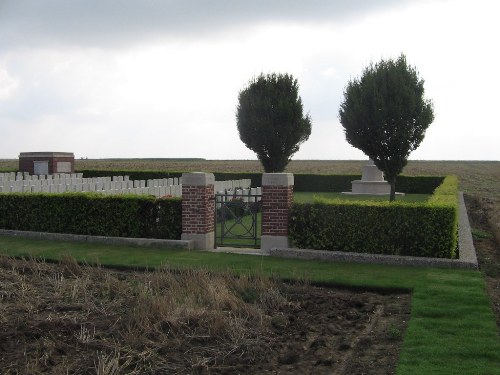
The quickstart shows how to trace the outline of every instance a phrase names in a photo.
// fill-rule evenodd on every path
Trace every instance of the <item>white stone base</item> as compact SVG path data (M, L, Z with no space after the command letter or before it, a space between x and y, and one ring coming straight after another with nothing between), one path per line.
M385 181L370 181L356 180L352 182L352 193L357 194L390 194L390 184Z
M278 236L262 235L261 238L261 247L260 247L264 254L269 254L271 249L274 248L285 248L289 247L289 243L288 238L287 236Z
M182 233L181 236L181 240L189 240L193 241L193 248L196 250L205 250L214 249L215 241L215 232L209 232L204 234Z

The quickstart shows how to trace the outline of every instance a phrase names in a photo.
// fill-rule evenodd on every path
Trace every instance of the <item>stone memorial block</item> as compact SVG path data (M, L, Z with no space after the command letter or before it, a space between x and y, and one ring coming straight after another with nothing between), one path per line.
M346 192L343 194L364 195L390 195L390 184L384 180L383 172L379 170L371 159L367 163L363 168L361 180L355 180L351 182L352 186L351 192Z

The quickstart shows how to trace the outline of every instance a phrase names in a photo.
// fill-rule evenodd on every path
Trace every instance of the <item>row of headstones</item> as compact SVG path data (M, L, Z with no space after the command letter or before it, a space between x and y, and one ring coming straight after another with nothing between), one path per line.
M84 183L126 182L130 180L129 176L100 177L94 178L83 178L83 173L69 174L39 175L29 175L28 173L14 172L8 173L0 173L0 185L5 185L5 181L32 181L32 186L38 184L34 181L41 181L41 184L51 184L51 180L55 183L63 183L65 180L67 185L69 180L71 180L71 184ZM182 178L167 178L164 179L134 180L134 187L158 187L176 185L182 185ZM251 179L239 179L241 180L219 181L215 181L215 190L217 191L228 190L236 188L249 188L251 185ZM48 181L45 183L42 181Z
M46 185L55 184L75 184L96 183L119 182L127 182L132 181L129 176L98 177L92 178L83 178L83 174L65 174L43 175L31 175L24 173L0 173L0 186L5 185L9 185L13 186L17 183L23 182L24 186ZM178 185L182 184L182 178L166 178L164 179L137 180L133 180L134 186L131 187L156 187Z
M216 192L216 200L217 208L220 208L223 202L228 202L236 200L240 200L246 203L251 202L256 202L261 201L262 189L260 186L255 188L241 188L222 190Z
M239 179L239 180L217 181L215 181L214 190L214 191L218 192L227 191L238 189L249 189L251 186L251 180L249 179Z
M39 192L48 193L81 192L95 192L114 195L119 194L142 194L153 195L158 198L165 196L169 196L182 197L182 178L177 178L142 180L130 180L128 176L101 177L93 178L83 178L81 174L66 174L31 176L25 173L13 173L0 173L0 192L13 193L35 193ZM249 188L251 183L249 179L242 180L222 181L216 181L216 188L220 190L229 190L237 188Z
M37 175L31 176L27 174L15 173L5 173L0 175L0 192L17 192L21 193L32 192L56 193L71 192L95 192L107 194L143 194L154 195L158 197L171 195L172 196L182 196L181 178L160 179L152 180L130 180L129 176L100 177L94 178L83 178L81 174L73 174Z
M92 192L111 195L128 194L140 194L153 195L156 197L170 196L181 197L182 193L182 185L178 185L151 187L139 186L133 183L140 181L129 181L125 182L117 182L72 184L28 185L0 186L0 192L9 193L54 193L77 192Z
M0 173L0 181L11 181L34 180L53 180L79 178L83 178L83 173L79 173L69 174L63 173L48 175L31 175L27 172L8 172L6 173Z

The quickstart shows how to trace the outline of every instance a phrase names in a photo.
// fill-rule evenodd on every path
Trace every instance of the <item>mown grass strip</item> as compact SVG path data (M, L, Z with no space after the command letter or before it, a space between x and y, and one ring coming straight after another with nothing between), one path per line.
M314 203L315 197L327 199L337 199L349 201L387 201L389 200L388 196L364 195L354 195L344 194L337 192L294 192L294 202L301 203ZM428 201L432 194L406 194L403 196L397 196L396 199L398 201L405 202L422 203Z
M476 271L341 263L334 263L242 255L213 253L179 250L164 250L148 248L106 246L97 244L56 242L0 237L0 254L12 256L30 256L58 260L63 254L70 255L79 261L97 262L103 265L152 268L166 263L173 267L202 267L215 270L230 270L234 272L272 274L285 279L308 279L316 283L362 288L375 288L406 289L413 292L411 318L405 337L397 374L480 374L489 375L500 374L500 340L491 307L485 291L485 283L480 272Z

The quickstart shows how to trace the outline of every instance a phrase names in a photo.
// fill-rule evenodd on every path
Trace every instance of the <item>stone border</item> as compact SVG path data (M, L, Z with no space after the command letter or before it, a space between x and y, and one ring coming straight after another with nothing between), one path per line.
M468 218L462 192L459 192L459 205L458 242L460 259L450 259L388 255L357 253L322 250L287 248L272 248L269 255L278 257L329 261L336 262L371 263L374 264L382 264L406 266L439 267L448 268L477 269L478 265L475 249L473 243L470 224Z
M6 230L0 229L0 236L6 236L33 239L49 240L75 242L99 243L101 244L127 246L166 248L172 249L172 248L189 250L193 249L193 241L189 240L150 239L146 238L136 238L114 237L97 236L83 235L52 233L25 231Z

